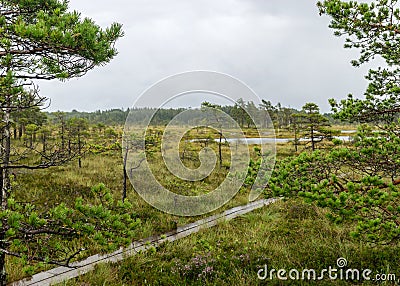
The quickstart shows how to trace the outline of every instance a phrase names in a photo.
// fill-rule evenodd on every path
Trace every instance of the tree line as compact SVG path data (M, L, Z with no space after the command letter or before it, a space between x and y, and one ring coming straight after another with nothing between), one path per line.
M289 107L285 107L280 103L273 105L270 101L262 100L262 103L257 106L252 102L246 102L241 98L234 106L227 105L220 108L228 115L237 120L241 127L253 127L254 125L248 114L256 115L256 118L263 119L267 111L270 116L274 127L278 129L287 128L293 122L292 115L302 111ZM23 126L27 122L35 124L42 122L55 122L61 112L66 120L73 118L82 118L87 120L88 124L92 125L107 126L123 126L129 113L132 109L129 108L125 109L98 110L93 112L82 112L75 110L68 112L65 111L49 112L44 111L40 114L30 114L37 111L31 111L27 114L21 113L15 121L17 125ZM152 115L154 115L151 121L152 125L166 125L177 115L186 110L185 108L163 108L159 109L151 108L134 108L134 118L137 123L145 123L150 121ZM187 116L187 122L192 121L201 116L201 108L192 108L193 113ZM324 116L333 124L343 124L338 120L332 117L332 113L325 113ZM43 118L40 121L37 117ZM263 127L272 127L264 125Z

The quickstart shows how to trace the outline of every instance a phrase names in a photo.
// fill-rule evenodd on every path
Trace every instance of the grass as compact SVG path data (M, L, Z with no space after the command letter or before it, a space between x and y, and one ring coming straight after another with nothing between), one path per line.
M80 169L75 161L63 166L40 170L21 170L16 172L13 193L18 202L31 202L42 210L56 206L62 201L71 207L75 202L75 198L80 197L89 202L93 199L91 189L95 184L104 183L111 189L115 199L122 199L122 161L120 153L115 151L102 154L90 154L83 158L83 165ZM137 231L137 239L144 238L156 234L160 234L169 231L177 226L187 224L200 218L198 217L179 217L165 214L149 205L134 191L132 186L128 183L128 199L132 204L137 216L143 222ZM191 184L183 185L183 180L177 180L167 173L158 156L155 156L150 160L158 174L165 174L158 178L164 182L171 182L166 187L172 187L173 191L184 194L194 188ZM17 259L9 258L6 265L9 281L19 280L32 274L50 267L38 267L35 272L26 273L22 270L25 266ZM203 193L208 191L217 184L221 176L225 177L226 169L218 169L203 185L198 186L198 193ZM214 214L229 208L247 203L248 190L242 189L236 197L220 209L211 213ZM98 252L97 248L91 247L76 259L82 259ZM228 150L224 149L224 157L228 158ZM213 144L213 149L218 144Z
M132 257L121 263L101 265L93 272L64 284L69 285L254 285L261 283L257 278L257 270L266 263L271 267L284 269L312 267L319 270L330 265L334 266L339 257L347 258L351 267L362 267L399 275L400 247L373 248L358 242L350 240L348 234L349 226L332 224L327 220L325 211L297 200L290 200L263 209L173 243L165 244L155 250ZM110 152L99 155L90 154L83 159L83 168L77 168L77 162L72 162L64 166L41 170L17 172L14 190L16 198L20 201L32 202L39 207L45 208L58 205L60 201L72 205L76 197L82 196L86 201L92 200L91 187L99 183L105 183L112 191L115 198L120 199L122 195L122 161L120 152ZM128 184L128 197L142 223L137 232L137 239L163 233L206 216L185 218L166 214L148 205ZM178 179L169 174L162 162L157 150L150 159L151 166L162 183L175 192L188 195L207 193L215 187L227 173L227 169L218 169L200 185ZM23 266L18 259L9 258L6 266L10 281L15 281L28 276L22 270ZM181 144L180 148L187 148L189 156L183 163L186 167L194 169L199 163L197 154L201 146L194 144ZM243 188L234 199L212 214L219 213L226 209L248 203L248 190ZM277 144L277 158L281 159L295 154L293 144ZM224 165L229 165L229 149L223 145ZM93 247L82 255L78 259L97 253L97 249ZM254 148L250 148L251 158L256 159ZM209 144L217 154L217 143ZM282 285L277 280L268 282L272 285ZM43 267L35 271L45 270L49 267ZM338 280L335 285L345 285Z
M280 202L236 219L198 233L172 243L165 243L156 249L130 257L119 263L98 265L93 272L61 284L71 286L88 285L261 285L266 283L257 278L257 271L267 265L271 269L315 269L317 273L330 266L335 267L337 259L341 257L348 259L349 267L363 269L367 268L380 273L396 273L400 276L399 262L400 258L400 247L388 248L390 247L374 248L349 240L347 225L333 225L326 217L326 211L298 200L289 200L285 202ZM323 285L337 285L358 284L354 281L331 281L327 278L317 283ZM289 281L286 285L318 284L314 281ZM267 281L269 285L283 285L276 279Z

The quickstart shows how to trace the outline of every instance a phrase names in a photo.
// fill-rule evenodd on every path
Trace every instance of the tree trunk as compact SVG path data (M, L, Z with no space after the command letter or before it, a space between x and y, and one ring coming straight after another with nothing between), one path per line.
M298 142L299 144L298 140L298 138L297 134L298 136L297 132L298 133L297 129L297 125L298 124L294 125L294 134L295 138L294 139L295 151L298 152Z
M0 182L1 194L1 211L7 211L9 193L11 188L10 172L8 168L10 161L11 143L10 114L10 110L5 110L3 117L3 125L4 123L3 131L2 150L1 154L2 164L0 168L0 172L1 178ZM0 286L6 285L6 274L5 265L6 255L2 252L0 255ZM3 250L7 248L5 241L4 227L7 223L3 222L3 227L0 231L0 246Z
M63 118L62 117L61 128L61 148L64 152L65 148L65 123Z
M19 125L18 130L18 139L22 139L21 138L23 135L23 126L21 125Z
M122 201L124 202L127 197L127 168L126 168L128 152L128 147L126 147L125 150L124 154L123 167L123 186Z
M5 286L6 284L7 276L5 267L6 259L5 254L1 252L0 253L0 284L1 286ZM6 198L8 193L4 192L4 170L1 166L0 168L0 178L1 198L1 205L2 211L6 210L7 205L3 203L5 198ZM4 227L0 228L0 246L3 250L6 246L4 242L5 238L5 231ZM5 226L5 221L3 221L3 226Z
M127 174L126 165L124 165L123 170L123 176L124 174L123 179L124 177L123 182L123 187L122 202L126 202L125 201L127 197L127 176L128 178Z
M311 126L311 137L312 151L315 151L315 147L314 134L314 126Z
M46 143L46 136L44 133L42 136L42 141L43 147L42 151L43 149L43 153L46 153L46 148L47 150L46 146L47 148Z
M81 151L82 147L81 144L81 140L80 131L78 128L78 157L79 155L78 160L79 169L80 168L82 168Z
M219 158L220 168L222 168L222 131L220 131L219 136L219 147L218 145L219 151Z

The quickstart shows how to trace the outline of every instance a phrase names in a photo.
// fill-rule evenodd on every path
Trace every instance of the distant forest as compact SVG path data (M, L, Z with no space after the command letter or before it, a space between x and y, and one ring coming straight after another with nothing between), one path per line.
M268 112L276 128L284 128L290 126L292 115L301 113L303 111L292 108L284 107L279 103L274 106L268 100L257 106L252 102L239 101L235 106L221 106L220 109L232 117L243 127L251 127L252 123L249 118L248 113L256 116L255 117L265 116L266 112ZM44 112L47 118L48 123L55 122L62 114L65 119L80 118L85 119L91 125L119 126L124 125L127 117L131 110L132 109L113 109L101 111L85 112L74 110L70 112ZM157 110L151 122L155 125L167 125L174 117L187 109L181 108L158 109L152 108L135 109L134 118L139 123L146 123ZM190 116L192 121L201 116L201 109L192 109ZM340 123L333 118L331 113L326 113L322 115L327 118L331 124ZM32 122L28 117L23 122L33 123L37 124L37 122ZM32 119L37 118L35 115Z

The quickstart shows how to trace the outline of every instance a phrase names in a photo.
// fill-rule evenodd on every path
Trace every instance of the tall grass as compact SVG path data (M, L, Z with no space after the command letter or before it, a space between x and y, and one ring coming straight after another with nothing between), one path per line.
M100 265L93 272L62 284L71 286L80 285L262 285L299 285L314 284L325 285L372 284L367 282L331 280L327 277L322 281L288 281L284 283L277 279L262 281L257 278L257 271L267 265L271 269L314 269L318 272L330 266L337 268L336 262L338 258L346 258L351 268L363 269L367 268L380 273L397 273L400 279L400 246L392 248L384 247L378 249L350 240L347 232L349 226L344 225L340 226L334 225L327 219L326 211L298 200L289 200L285 202L280 202L223 224L211 229L203 230L196 234L178 241L163 244L159 248L127 258L121 263Z
M373 248L362 243L350 240L348 235L349 225L333 225L325 216L325 211L297 200L289 200L263 209L173 243L167 243L155 250L129 258L118 264L101 265L93 272L64 284L69 285L253 285L263 284L257 278L257 270L265 264L276 269L283 268L287 269L312 267L317 270L334 265L339 257L347 258L352 268L363 267L386 273L397 273L400 279L400 246ZM14 185L15 196L18 201L33 203L43 210L63 202L72 205L77 197L82 197L89 202L93 199L90 187L102 182L112 190L114 197L119 200L122 196L122 160L120 152L113 151L102 154L90 154L83 158L83 168L79 168L76 161L63 166L42 170L17 172ZM177 193L188 195L198 195L208 192L218 185L228 172L230 162L229 149L223 145L223 168L218 168L204 182L192 183L177 179L166 169L157 150L149 160L157 178L168 188ZM148 205L128 183L128 200L133 204L137 217L141 219L142 225L137 231L137 239L167 232L181 225L197 220L201 217L184 218L166 214ZM7 263L7 269L10 281L18 280L26 276L18 259L10 258ZM184 161L185 166L195 169L199 163L197 154L201 147L192 143L180 146L188 149L189 156ZM248 189L242 188L235 198L213 214L248 202ZM277 149L278 159L293 155L294 147L289 144L278 144ZM98 252L97 248L91 248L78 259ZM272 285L281 285L281 281L274 280L267 282ZM250 147L251 158L257 159L256 152ZM336 281L335 285L345 285L345 282ZM217 152L217 143L210 145ZM326 286L333 281L322 281Z

